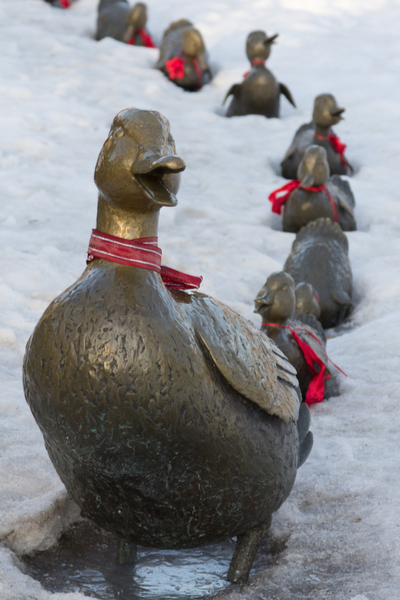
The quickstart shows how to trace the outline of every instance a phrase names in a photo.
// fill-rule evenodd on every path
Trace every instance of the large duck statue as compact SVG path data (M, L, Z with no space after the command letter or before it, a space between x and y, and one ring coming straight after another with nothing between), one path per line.
M270 274L255 300L255 313L261 314L262 320L261 330L273 340L282 351L296 370L303 399L309 405L317 402L336 394L338 390L336 379L331 376L335 374L330 365L326 350L326 338L322 328L317 319L310 327L310 315L303 315L300 310L295 311L297 302L295 284L292 276L284 272L278 272Z
M279 34L268 37L264 31L254 31L249 34L246 43L246 53L251 65L251 70L245 74L243 83L232 85L225 97L223 105L231 94L233 97L226 114L227 117L255 114L262 115L268 118L279 117L280 107L280 95L283 94L292 105L296 106L289 89L283 84L278 82L273 74L265 65L266 61L270 54L272 45Z
M287 179L296 179L298 168L307 147L311 145L318 145L324 147L326 151L331 175L352 175L353 169L344 154L346 147L339 139L333 131L332 126L338 124L342 118L342 114L346 109L339 107L333 95L329 94L321 94L315 98L312 121L301 126L295 134L293 141L281 163L282 176Z
M119 41L132 45L153 48L157 48L146 29L147 17L147 7L144 3L140 2L131 7L127 0L100 0L98 7L97 29L95 39L99 41L106 37L110 37Z
M339 223L343 231L353 231L357 229L354 215L355 199L348 182L335 175L330 178L329 165L325 148L317 145L307 147L298 168L297 178L271 193L269 199L272 203L271 211L280 215L283 208L282 231L297 233L302 227L319 218L327 217Z
M95 181L99 190L97 223L89 244L88 265L80 278L49 305L28 342L24 362L24 387L27 400L44 437L46 447L58 474L83 514L119 537L119 562L134 562L137 544L159 548L190 548L238 536L238 541L227 578L233 582L246 581L259 543L270 526L271 516L290 494L298 468L307 457L312 444L307 407L300 405L296 373L276 345L246 320L216 300L196 292L181 291L199 285L197 279L161 266L161 250L157 245L157 230L160 207L176 205L181 170L186 164L177 156L168 121L156 111L126 109L116 116L95 168Z
M161 43L159 59L156 66L160 70L174 83L187 91L196 91L211 80L211 70L208 61L208 57L204 42L201 33L196 29L190 21L183 19L173 22L165 32Z
M292 276L296 284L304 282L311 284L318 295L321 313L318 318L324 329L340 325L350 312L352 308L352 274L348 252L349 246L347 238L338 224L327 218L321 218L309 223L298 232L292 246L292 250L287 259L284 266L284 271Z

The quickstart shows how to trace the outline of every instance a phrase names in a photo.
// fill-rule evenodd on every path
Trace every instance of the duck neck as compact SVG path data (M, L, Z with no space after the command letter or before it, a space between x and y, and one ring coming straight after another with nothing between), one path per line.
M316 123L315 124L315 134L313 135L324 137L329 137L330 130L330 126L323 126Z
M99 194L96 227L97 230L107 234L126 239L133 239L147 237L157 237L158 231L159 208L158 207L151 211L147 210L142 212L137 211L131 212L112 206Z

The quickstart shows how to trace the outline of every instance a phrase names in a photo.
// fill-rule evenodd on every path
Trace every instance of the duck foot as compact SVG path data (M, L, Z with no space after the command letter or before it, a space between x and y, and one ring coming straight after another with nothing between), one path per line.
M137 559L137 545L124 538L118 538L117 561L118 564L134 564Z
M248 531L243 534L237 536L237 542L230 566L227 578L231 583L237 584L247 582L252 565L260 544L269 529L271 525L271 516L268 521L261 525Z

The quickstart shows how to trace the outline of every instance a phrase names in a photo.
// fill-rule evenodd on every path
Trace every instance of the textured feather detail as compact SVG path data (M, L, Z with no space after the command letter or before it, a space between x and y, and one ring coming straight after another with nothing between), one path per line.
M352 217L354 218L355 199L349 184L347 181L341 179L340 175L334 175L327 181L327 188L330 194L336 198L338 203L340 207Z
M297 246L308 238L312 239L313 243L314 244L320 241L325 242L329 240L335 240L344 248L347 253L348 249L348 240L338 223L334 223L330 218L321 218L308 224L300 229L296 236L292 249L295 250Z
M298 382L293 368L275 344L245 319L227 307L211 298L193 294L192 301L196 303L196 321L194 325L195 330L222 376L238 392L271 415L275 415L285 422L297 421L300 402L297 393Z

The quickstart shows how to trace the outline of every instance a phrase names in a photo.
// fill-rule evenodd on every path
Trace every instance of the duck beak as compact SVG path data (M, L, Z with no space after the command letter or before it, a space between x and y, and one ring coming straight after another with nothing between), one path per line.
M335 108L330 111L331 116L336 117L340 118L338 119L343 119L343 117L341 116L344 111L345 113L345 109L343 108Z
M272 306L273 302L273 297L271 293L267 292L268 293L264 293L261 295L257 296L254 302L255 302L255 309L253 312L257 314L260 314Z
M279 36L279 34L275 34L273 35L265 40L264 41L263 43L266 47L266 45L274 43L275 39Z
M179 184L179 177L170 177L176 175L185 170L186 166L183 160L177 156L173 155L160 157L152 155L149 155L138 163L133 165L131 169L132 173L143 189L145 194L155 203L161 206L174 206L179 202L171 188L177 191Z

